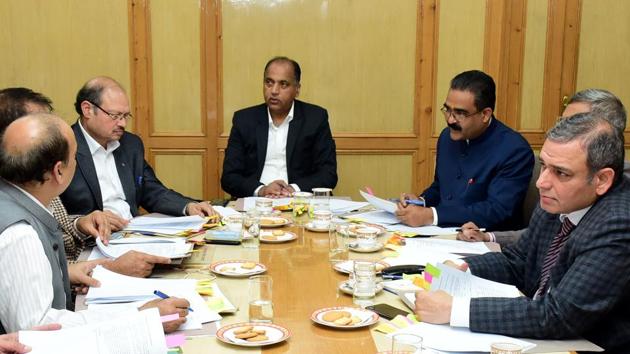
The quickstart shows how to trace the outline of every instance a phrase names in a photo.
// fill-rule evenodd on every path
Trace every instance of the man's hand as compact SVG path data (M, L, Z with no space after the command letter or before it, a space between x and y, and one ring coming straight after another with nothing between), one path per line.
M186 317L188 313L189 302L185 299L181 298L171 297L167 299L157 299L148 302L138 309L142 310L150 308L157 307L160 313L160 316L170 315L175 313L179 313L179 318L173 321L166 322L162 323L165 333L169 333L176 330L186 321Z
M108 220L111 231L119 231L126 227L129 222L129 220L127 220L112 211L106 210L102 213L104 213Z
M423 322L438 324L446 324L450 322L452 306L452 296L441 290L436 291L420 291L416 292L416 298L414 311L418 317Z
M119 257L115 260L108 262L103 265L106 269L117 273L135 277L145 277L150 275L153 269L154 265L158 263L163 264L170 264L170 259L165 257L161 257L140 252L134 251L129 251Z
M417 199L417 197L413 195L407 193L403 193L397 206L397 209L395 213L398 219L403 223L410 226L414 227L427 225L431 225L433 222L433 212L430 208L426 207L411 205L406 203L406 200L411 199Z
M18 332L8 334L0 335L0 354L19 354L31 352L31 348L18 342ZM57 330L61 329L61 324L48 324L46 325L38 326L31 329L32 330Z
M465 262L464 262L460 265L459 265L453 261L449 260L447 260L443 263L446 265L452 268L465 272L468 270L468 264Z
M485 242L489 242L490 238L488 234L479 230L479 227L472 222L467 222L461 226L462 231L458 232L457 239L460 240L472 242L476 242L480 241Z
M76 224L78 231L86 235L89 235L100 238L103 242L103 243L107 244L111 233L111 229L109 221L105 213L101 211L94 211L89 214L78 218Z
M68 264L68 270L69 280L73 287L76 292L80 294L84 294L87 293L89 287L99 287L101 282L91 277L92 271L96 265L103 264L111 261L104 259L99 259L99 260L80 262L72 264Z
M282 180L276 180L263 187L259 190L258 195L270 198L274 198L289 197L295 192L294 188Z
M200 202L198 203L192 202L186 205L186 214L189 215L198 215L203 217L206 216L212 216L217 214L217 213L212 207L209 203L204 201L205 202Z

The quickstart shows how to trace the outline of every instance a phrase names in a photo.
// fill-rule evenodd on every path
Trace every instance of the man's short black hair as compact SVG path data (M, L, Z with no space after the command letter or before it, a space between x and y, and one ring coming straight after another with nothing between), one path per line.
M490 76L483 72L478 70L471 70L460 73L451 80L450 90L469 91L474 95L474 102L477 110L481 111L486 108L491 108L494 112L496 97L496 86L494 80Z
M293 68L294 73L294 77L297 83L300 83L301 77L301 69L299 65L296 61L285 56L276 56L268 61L266 65L264 70L264 74L266 75L268 68L272 63L279 62L283 62L291 64Z
M0 134L2 134L8 125L18 118L28 114L27 106L29 103L42 106L48 109L48 111L53 111L52 102L49 98L42 94L34 91L28 88L20 87L13 87L0 90Z

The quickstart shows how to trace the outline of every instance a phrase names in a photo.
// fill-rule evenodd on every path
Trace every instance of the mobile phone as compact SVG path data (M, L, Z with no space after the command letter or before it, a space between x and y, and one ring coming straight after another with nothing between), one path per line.
M367 306L366 308L373 311L378 314L382 317L386 319L390 320L399 315L406 316L410 313L392 306L387 304L382 303L377 305Z
M209 231L204 237L205 243L220 244L233 245L237 245L241 244L241 237L240 233L232 231Z

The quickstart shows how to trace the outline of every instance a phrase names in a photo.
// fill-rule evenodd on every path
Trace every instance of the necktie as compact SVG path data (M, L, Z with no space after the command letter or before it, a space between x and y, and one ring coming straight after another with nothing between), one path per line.
M545 257L541 273L539 287L535 294L534 299L536 299L544 295L551 272L552 267L556 264L560 252L568 239L569 234L576 226L566 217L562 223L560 231L552 241Z

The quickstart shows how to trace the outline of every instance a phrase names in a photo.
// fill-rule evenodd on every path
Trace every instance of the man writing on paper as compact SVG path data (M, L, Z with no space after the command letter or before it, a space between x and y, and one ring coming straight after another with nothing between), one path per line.
M96 313L89 311L76 312L66 311L73 307L69 284L97 286L99 282L88 276L98 261L67 265L60 227L47 207L51 201L66 189L75 171L76 166L75 157L77 146L71 129L63 120L51 114L39 113L17 119L6 128L0 140L0 224L0 285L0 334L27 328L37 325L55 322L65 325L75 325L99 320L111 314ZM143 308L158 307L162 314L179 313L181 317L164 325L166 330L174 330L184 322L189 304L185 299L170 299L146 303Z
M620 99L609 91L598 89L586 89L576 93L571 99L563 112L562 117L567 117L577 113L594 112L594 114L608 120L622 135L626 126L627 117L626 110ZM479 227L471 221L462 226L462 231L458 233L457 238L461 240L473 241L497 242L503 247L516 242L525 231L526 229L511 231L483 232L479 231ZM624 174L630 178L630 162L624 161Z
M106 242L110 235L110 230L108 219L104 214L111 213L110 211L94 211L85 216L68 214L59 197L55 197L51 201L50 206L52 214L60 225L63 233L63 239L66 256L69 262L75 262L88 243L93 242L90 238L99 236ZM42 94L26 88L15 87L0 90L0 136L9 124L20 117L32 113L50 113L53 109L51 100ZM142 277L149 276L155 263L170 263L170 259L134 251L130 251L113 261L103 262L103 266L112 271L131 276ZM109 219L117 217L116 215L109 215Z
M532 151L526 140L518 133L506 126L494 117L495 97L495 83L491 77L480 71L473 70L461 73L453 78L445 103L441 109L448 125L441 133L437 145L437 155L434 181L420 196L426 201L426 206L410 205L405 199L418 199L415 195L403 194L396 213L399 220L405 224L412 226L432 225L447 226L458 226L470 220L483 227L499 230L510 230L521 225L521 207L532 173L534 159Z
M630 342L630 239L628 235L630 228L630 180L622 174L624 159L624 136L606 120L593 113L580 113L560 120L548 133L540 154L541 172L536 182L540 193L540 203L534 212L527 230L515 245L508 247L501 253L491 253L466 258L460 269L468 268L476 276L516 286L525 296L514 298L454 298L442 291L433 292L421 291L416 294L415 311L423 321L433 323L448 323L452 326L467 327L476 332L495 333L518 337L552 339L584 337L611 352L627 352Z
M208 203L204 202L199 203L165 187L159 180L144 158L144 145L138 136L125 131L127 123L132 117L126 92L119 83L109 77L97 77L88 81L78 92L75 103L75 109L80 118L72 127L78 144L77 169L71 184L60 197L69 212L75 214L84 214L96 210L109 210L116 214L118 218L110 218L110 225L114 231L122 229L133 216L138 216L140 206L150 212L156 212L171 215L215 215L214 211Z
M330 130L327 111L321 107L297 100L300 90L301 70L297 62L286 57L275 57L265 65L263 85L264 104L246 108L235 113L226 151L221 180L222 188L233 197L263 196L270 197L286 197L298 190L308 191L316 187L335 188L337 181L335 144Z

